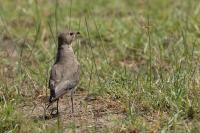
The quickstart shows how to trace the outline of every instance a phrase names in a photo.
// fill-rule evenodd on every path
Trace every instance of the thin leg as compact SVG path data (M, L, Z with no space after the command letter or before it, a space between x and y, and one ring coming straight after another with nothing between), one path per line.
M59 108L58 106L59 102L59 98L57 101L57 115L59 112Z
M74 109L73 102L73 97L74 91L72 89L71 94L71 101L72 109L72 113L74 113Z

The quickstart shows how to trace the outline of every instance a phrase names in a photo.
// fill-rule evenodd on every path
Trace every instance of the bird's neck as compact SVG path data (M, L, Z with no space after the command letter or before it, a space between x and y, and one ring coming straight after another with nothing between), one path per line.
M58 48L56 60L56 63L65 63L66 64L68 62L72 61L75 57L74 58L74 53L71 45L63 44L65 45L60 45Z

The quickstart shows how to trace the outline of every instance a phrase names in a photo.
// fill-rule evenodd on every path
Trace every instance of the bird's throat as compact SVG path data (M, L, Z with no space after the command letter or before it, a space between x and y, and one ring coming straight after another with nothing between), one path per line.
M56 62L59 63L67 63L71 61L75 58L74 55L73 49L72 49L71 45L63 45L58 48Z

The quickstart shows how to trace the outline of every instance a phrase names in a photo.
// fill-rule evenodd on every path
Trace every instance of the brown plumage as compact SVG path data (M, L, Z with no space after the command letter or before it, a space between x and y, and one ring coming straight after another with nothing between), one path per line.
M79 63L76 58L73 51L71 44L77 37L80 33L79 32L65 31L67 32L63 32L58 35L58 48L56 58L56 60L53 66L52 67L50 74L49 84L50 94L49 101L49 105L54 102L57 101L57 114L58 112L58 102L60 97L61 97L68 92L71 91L71 95L72 111L73 113L73 94L78 83L80 78L80 67Z

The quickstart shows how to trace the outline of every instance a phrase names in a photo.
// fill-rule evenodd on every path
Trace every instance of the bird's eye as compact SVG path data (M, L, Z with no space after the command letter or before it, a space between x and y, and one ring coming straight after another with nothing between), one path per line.
M70 36L74 35L74 33L72 32L70 32Z

